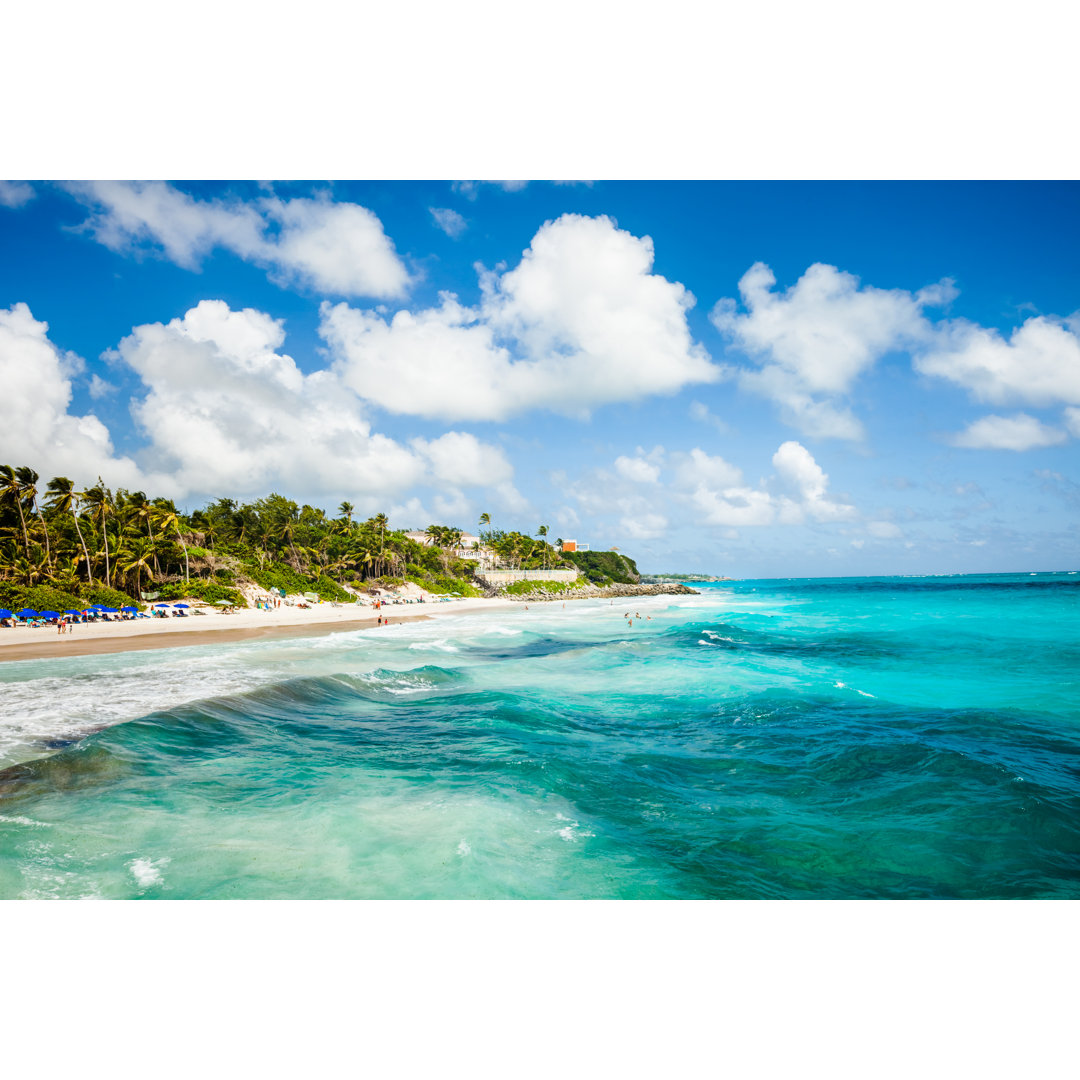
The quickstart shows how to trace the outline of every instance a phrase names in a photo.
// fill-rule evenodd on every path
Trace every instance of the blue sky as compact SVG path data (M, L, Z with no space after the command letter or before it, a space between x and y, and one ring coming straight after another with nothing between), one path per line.
M403 528L444 522L471 529L486 510L500 527L550 533L632 553L644 569L766 576L1074 569L1078 559L1080 399L1080 187L1074 183L619 183L7 183L0 187L0 368L7 389L0 461L171 496L189 510L220 494L243 499L276 490L331 511L346 498L364 515L383 509Z

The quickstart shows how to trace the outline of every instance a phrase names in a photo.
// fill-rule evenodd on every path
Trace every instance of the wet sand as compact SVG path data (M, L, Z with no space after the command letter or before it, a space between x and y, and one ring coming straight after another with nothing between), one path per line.
M183 618L153 619L77 625L68 633L61 635L51 628L0 628L0 662L53 658L282 638L309 637L376 627L380 615L391 625L415 619L430 619L445 615L518 607L505 601L471 598L442 603L388 605L378 612L368 608L319 606L308 610L287 608L265 611L249 609L226 615L216 612L202 616L192 615Z

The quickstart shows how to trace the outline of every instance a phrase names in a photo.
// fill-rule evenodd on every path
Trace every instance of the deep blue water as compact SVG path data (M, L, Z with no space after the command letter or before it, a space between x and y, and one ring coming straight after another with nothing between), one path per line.
M1 665L8 769L0 774L0 896L207 897L1074 898L1080 889L1080 574L750 581L703 586L701 596L539 605L312 639Z

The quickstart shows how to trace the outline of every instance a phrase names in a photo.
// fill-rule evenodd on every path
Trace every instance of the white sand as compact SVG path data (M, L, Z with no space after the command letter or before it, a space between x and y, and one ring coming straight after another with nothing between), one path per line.
M516 607L511 602L480 598L467 598L448 601L405 604L385 604L379 612L367 605L321 603L306 609L284 606L268 610L244 609L225 614L214 608L202 608L207 614L197 615L190 611L186 617L142 618L126 621L77 624L61 635L53 627L30 627L0 628L0 661L42 658L193 645L271 637L307 636L375 625L379 615L393 623L407 619Z

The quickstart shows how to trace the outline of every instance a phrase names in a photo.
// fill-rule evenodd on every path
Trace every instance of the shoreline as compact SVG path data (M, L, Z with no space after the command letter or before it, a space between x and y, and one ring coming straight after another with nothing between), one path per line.
M127 621L79 625L71 633L60 635L49 629L22 629L0 630L0 663L106 654L224 643L319 636L376 627L380 615L390 625L412 620L429 620L438 616L510 608L510 602L481 598L467 598L455 601L409 606L403 611L398 605L389 605L377 614L369 609L361 616L351 607L303 612L292 609L272 611L244 610L228 615L189 616L183 619Z

